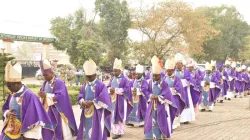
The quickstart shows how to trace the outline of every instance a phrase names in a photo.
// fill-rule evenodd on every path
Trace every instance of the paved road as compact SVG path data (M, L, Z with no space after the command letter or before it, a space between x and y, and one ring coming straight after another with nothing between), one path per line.
M199 112L198 116L196 121L191 123L187 125L183 125L175 130L172 136L171 140L250 140L250 109L247 109L249 105L249 97L243 98L237 98L230 101L226 101L223 103L217 103L215 107L213 112ZM143 128L126 127L126 134L120 140L134 140L143 139ZM77 121L79 124L80 111L79 106L74 106L74 110Z
M199 113L196 121L191 123L187 125L183 125L174 131L171 140L250 140L250 109L247 109L249 100L247 97L242 99L238 98L231 101L227 101L221 105L217 103L213 112L201 112ZM126 127L126 134L119 140L139 140L143 139L143 128L133 127ZM80 114L81 112L80 107L76 104L73 108L76 117L77 125L79 125ZM2 120L0 124L0 129L2 129Z

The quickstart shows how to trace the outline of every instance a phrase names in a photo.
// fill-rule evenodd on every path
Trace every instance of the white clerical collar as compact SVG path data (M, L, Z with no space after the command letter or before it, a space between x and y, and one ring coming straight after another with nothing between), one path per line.
M22 85L21 89L20 89L16 92L15 93L15 94L20 93L22 93L24 90L24 85Z
M97 77L94 81L90 82L87 83L92 86L93 86L97 80Z

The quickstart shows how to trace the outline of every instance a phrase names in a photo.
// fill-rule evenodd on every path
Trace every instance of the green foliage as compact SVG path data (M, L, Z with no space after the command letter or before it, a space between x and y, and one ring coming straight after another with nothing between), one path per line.
M11 54L4 53L0 53L0 74L4 74L5 72L5 67L8 61L14 60L15 58L11 56Z
M104 41L109 42L109 45L107 49L109 49L108 54L108 59L111 63L115 59L113 58L118 57L122 59L127 55L127 46L126 41L127 43L128 29L130 28L131 24L130 15L130 11L129 13L127 2L124 0L120 2L120 0L104 0L106 1L100 0L96 0L96 10L100 12L101 21L100 23L102 34L101 34Z
M5 100L6 98L6 92L7 92L5 87L4 86L5 81L4 77L5 73L5 67L8 61L14 60L15 58L10 55L12 54L4 53L0 53L0 98L1 100Z
M232 6L231 7L223 5L219 7L203 7L196 9L205 16L211 19L211 22L214 27L219 31L219 35L218 35L214 38L206 42L203 47L205 55L203 57L204 60L209 60L214 59L218 60L223 61L227 58L225 57L230 57L236 59L240 58L243 51L245 51L246 47L249 43L247 36L249 36L250 32L250 26L243 20L242 15L238 12L236 8Z
M69 94L71 104L73 105L77 105L78 103L78 99L77 101L79 93L71 93L73 94Z
M101 31L98 25L92 21L86 21L86 18L83 9L79 9L73 14L75 15L70 15L66 17L57 17L52 19L51 22L52 25L50 30L53 35L57 38L57 42L54 43L54 45L57 49L62 50L66 50L70 57L70 62L74 64L77 67L82 67L82 66L84 62L85 61L90 58L92 59L98 64L102 58L102 54L105 53L104 46L105 48L105 43L100 36Z

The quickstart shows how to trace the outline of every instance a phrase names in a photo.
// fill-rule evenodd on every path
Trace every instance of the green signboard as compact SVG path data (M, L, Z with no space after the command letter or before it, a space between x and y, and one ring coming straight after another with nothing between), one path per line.
M19 41L34 42L49 43L55 42L57 40L54 38L38 37L30 36L16 35L8 34L0 33L0 39L4 40L5 38L6 40Z

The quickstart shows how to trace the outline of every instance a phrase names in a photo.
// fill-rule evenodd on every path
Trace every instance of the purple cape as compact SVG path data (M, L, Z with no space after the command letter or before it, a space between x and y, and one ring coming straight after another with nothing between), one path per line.
M174 84L173 87L176 91L178 94L177 96L173 96L177 109L177 114L180 115L186 106L185 101L183 97L184 95L183 96L184 92L184 89L180 79L179 78L175 76L174 80Z
M193 103L193 106L196 106L199 102L200 101L202 96L201 92L201 88L200 84L201 82L200 78L201 78L198 72L196 70L193 78L190 74L190 80L189 78L190 86L190 91Z
M209 90L212 92L212 97L209 98L211 102L214 101L215 102L220 93L221 89L220 88L220 75L219 71L216 71L213 73L212 74L211 82L215 83L215 88Z
M93 100L96 104L99 101L107 105L107 108L102 112L103 110L103 108L99 109L94 108L93 122L92 129L91 140L106 140L102 137L105 136L104 138L110 136L111 124L111 100L108 93L108 90L105 84L99 81L97 81L95 89L95 99ZM84 109L83 108L81 115L80 124L78 133L77 138L77 140L82 140L84 136L84 129L83 131L84 125L84 116L83 118L84 113ZM84 84L81 89L78 98L78 102L82 99L86 98L85 97L85 84ZM102 113L105 113L104 114L104 122L105 128L104 126L103 136L100 134L102 134L101 125L101 121Z
M128 120L127 119L132 110L133 110L132 97L132 95L130 83L128 79L122 75L121 76L121 80L119 84L119 87L117 88L123 88L124 92L122 96L118 95L116 99L116 102L114 112L114 118L115 124L118 124L118 122L123 122L124 118L124 100L125 98L127 101L127 112L126 116L127 118L124 119ZM113 78L109 81L108 87L111 87L111 83L113 79Z
M170 113L169 111L170 116L167 116L167 113L165 109L165 104L161 104L158 100L157 105L157 114L158 124L161 131L167 138L169 138L171 134L167 131L169 130L167 123L168 125L167 117L170 117L171 122L170 126L172 126L174 119L177 114L177 109L174 101L173 96L167 83L164 79L161 84L162 90L161 88L161 93L160 95L164 98L162 99L166 99L172 102L172 103L169 107ZM151 113L153 108L152 106L152 102L150 102L147 110L145 119L144 132L145 134L149 132L149 131L153 129L152 118L152 113ZM151 94L152 92L152 80L150 80L149 84L149 88ZM173 133L172 127L170 129L172 134L172 131Z
M37 96L31 91L26 87L25 86L24 91L26 90L28 90L24 93L23 98L21 105L21 113L22 123L21 134L23 134L28 131L40 124L43 123L46 125L42 128L42 135L43 139L55 139L53 138L55 134L54 131L54 127L51 122L49 117L46 112L43 106ZM2 108L2 110L3 114L6 110L9 110L9 104L12 96L13 95L9 94L7 99ZM4 135L4 131L7 126L5 125L3 129L2 128L2 133L0 137L1 140L2 140ZM5 120L4 116L3 115L3 120ZM32 113L32 116L29 114Z
M235 80L236 74L234 69L232 67L231 70L230 76L232 76L232 78L235 78L229 82L230 84L230 91L234 91L235 89Z
M225 78L224 80L223 78L222 92L222 93L224 96L228 94L227 93L229 86L228 79L228 75L226 71L224 69L223 71L223 75Z
M71 102L70 101L67 89L64 82L58 78L55 78L53 89L53 93L51 94L55 94L55 96L57 103L54 103L56 104L49 107L49 112L54 112L52 113L48 113L50 118L51 118L52 123L57 126L56 130L62 130L61 126L61 125L58 124L62 121L56 121L61 117L59 113L62 113L68 120L68 124L71 130L73 136L76 136L77 134L77 128L75 119L73 111ZM40 91L44 91L45 87L47 81L44 81L44 82L40 90ZM59 138L62 136L62 132L60 133L56 131L56 137Z
M242 75L243 81L243 91L247 91L248 89L247 85L249 82L249 78L247 73L245 71Z
M241 72L236 72L236 76L235 85L235 91L236 93L241 92L243 92L243 83L244 85L243 81L242 74Z
M190 106L188 96L188 89L189 88L185 87L183 89L183 97L182 97L184 100L187 108L191 107ZM189 71L188 71L185 67L183 71L184 75L184 80L185 78L188 82L189 81L191 76Z
M144 120L145 118L147 107L147 102L149 98L150 93L148 87L149 87L147 82L144 78L141 83L141 93L142 91L145 96L139 96L139 100L138 109L140 109L140 111L138 111L139 113L138 112L137 117ZM131 86L132 88L135 81L134 79L132 82L131 80Z

